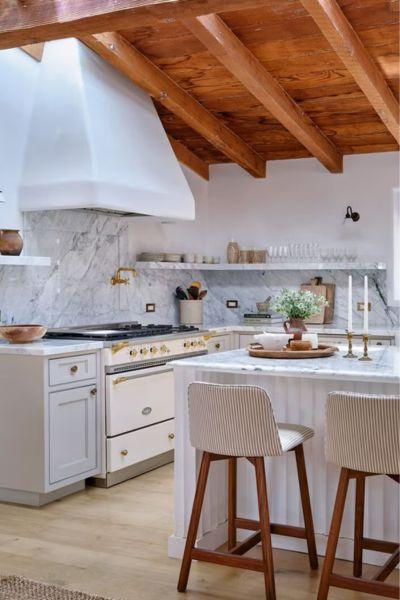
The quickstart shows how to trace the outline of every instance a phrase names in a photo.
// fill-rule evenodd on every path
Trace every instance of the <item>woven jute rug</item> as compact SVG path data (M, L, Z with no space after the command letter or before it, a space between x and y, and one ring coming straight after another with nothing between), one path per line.
M56 586L40 583L16 576L4 576L0 578L0 600L110 600L103 597L90 595L82 592L70 590Z

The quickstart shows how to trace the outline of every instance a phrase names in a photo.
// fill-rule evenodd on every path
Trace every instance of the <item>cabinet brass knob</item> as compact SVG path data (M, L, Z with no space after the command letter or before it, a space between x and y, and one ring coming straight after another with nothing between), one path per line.
M221 344L220 343L216 343L215 346L216 349L220 349L221 348Z
M97 388L93 388L90 392L90 393L92 396L96 396L97 394Z
M78 370L78 366L77 365L73 365L70 369L71 374L75 374Z
M128 450L126 449L122 450L121 451L121 455L123 456L127 456L128 454Z
M169 433L168 436L169 439L173 440L175 438L175 434L173 433Z

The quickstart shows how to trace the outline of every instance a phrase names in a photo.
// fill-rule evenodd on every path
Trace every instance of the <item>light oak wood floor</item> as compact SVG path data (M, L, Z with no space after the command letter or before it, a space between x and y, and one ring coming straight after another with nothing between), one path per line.
M172 464L106 490L90 487L84 491L39 509L0 503L0 575L16 574L37 580L108 597L126 600L246 600L263 600L264 594L262 574L202 563L193 563L188 591L185 596L175 591L180 563L167 557L167 539L172 530ZM274 550L277 592L279 600L315 600L319 574L309 572L307 557L303 554ZM333 589L328 600L371 600L374 596ZM341 563L339 568L344 572L349 572L349 563Z

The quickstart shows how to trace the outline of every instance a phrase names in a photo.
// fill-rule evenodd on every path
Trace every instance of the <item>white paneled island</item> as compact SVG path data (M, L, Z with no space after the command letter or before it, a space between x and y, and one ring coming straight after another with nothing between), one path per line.
M188 430L187 395L188 385L194 381L220 383L257 385L265 388L271 399L277 421L302 424L314 428L315 436L304 445L318 552L324 556L338 480L339 468L325 462L324 449L325 404L328 393L337 390L377 394L398 394L400 385L400 349L396 347L370 348L371 362L361 362L356 359L344 359L345 350L343 346L333 357L317 359L285 360L251 358L245 349L182 360L174 362L176 393L176 428L174 502L174 530L169 540L169 556L182 557L201 456L190 444ZM294 456L289 453L285 456L266 459L267 481L272 522L302 526L302 515ZM387 477L379 476L367 479L365 519L365 537L396 541L399 536L399 502L398 485ZM219 461L212 466L199 528L198 545L205 548L216 548L227 540L227 461ZM246 460L238 460L238 516L258 519L258 514L254 470ZM338 558L351 559L353 551L354 505L353 481L350 487L337 553ZM306 552L306 541L273 535L274 547ZM386 559L385 555L365 550L364 561L381 565ZM356 347L356 353L361 356L361 347ZM245 537L249 532L240 532Z

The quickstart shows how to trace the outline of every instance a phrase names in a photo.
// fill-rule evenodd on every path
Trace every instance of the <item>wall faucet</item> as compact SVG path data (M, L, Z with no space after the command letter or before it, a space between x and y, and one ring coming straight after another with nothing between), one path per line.
M121 273L125 272L127 273L131 273L133 278L137 276L137 272L134 268L124 267L119 267L116 272L114 276L111 279L111 283L112 285L123 284L127 284L131 283L129 277L123 278L125 277L121 277Z

